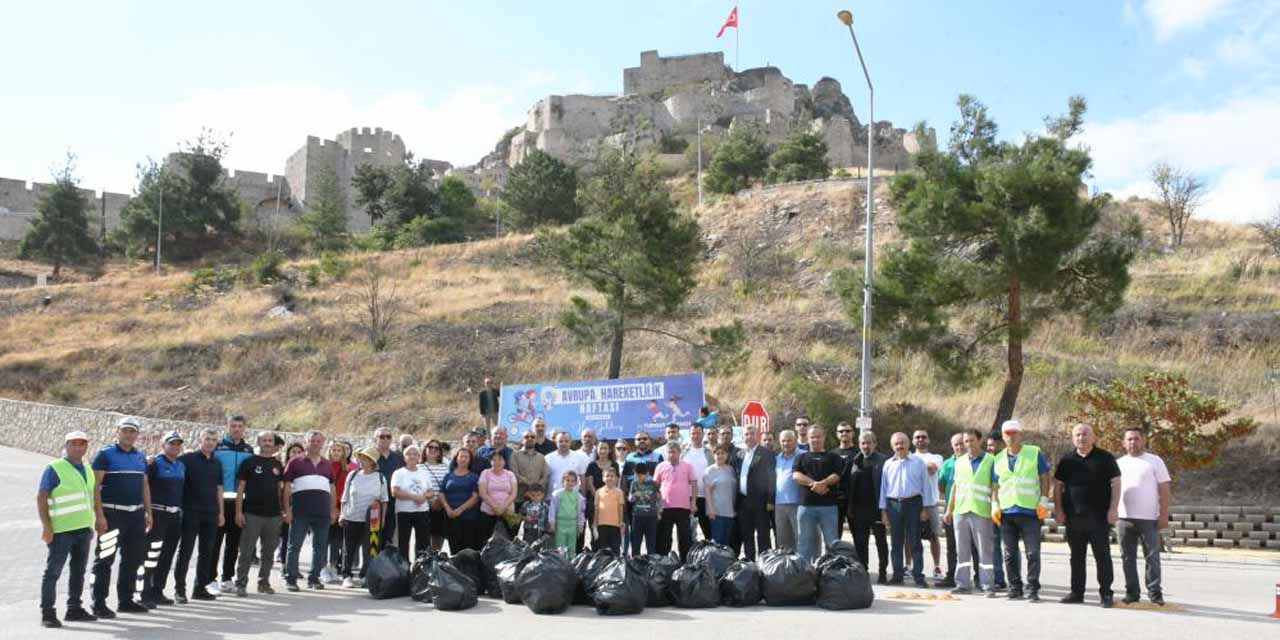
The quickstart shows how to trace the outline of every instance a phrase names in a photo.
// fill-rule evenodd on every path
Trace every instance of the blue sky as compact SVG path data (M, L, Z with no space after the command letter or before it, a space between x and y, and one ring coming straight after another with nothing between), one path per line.
M276 173L309 133L329 137L350 126L379 126L396 131L419 156L472 164L539 98L550 93L621 91L621 69L638 63L640 50L656 49L664 55L722 49L733 60L733 31L713 37L734 1L376 2L44 2L7 5L0 53L8 72L0 97L0 176L45 180L68 149L76 153L84 187L129 191L137 161L162 155L206 126L232 135L229 167ZM741 7L741 67L775 64L794 81L811 85L826 74L840 80L861 118L866 118L866 91L846 33L833 14L849 6L877 92L877 118L905 127L923 118L945 136L958 92L973 93L988 104L1007 138L1038 128L1044 115L1062 111L1069 95L1082 94L1090 101L1089 127L1081 140L1095 150L1095 185L1125 195L1144 192L1146 167L1165 158L1203 174L1213 188L1203 210L1208 218L1243 220L1259 217L1280 204L1280 3L1275 0L1155 0L1051 2L938 1L852 2L742 0Z

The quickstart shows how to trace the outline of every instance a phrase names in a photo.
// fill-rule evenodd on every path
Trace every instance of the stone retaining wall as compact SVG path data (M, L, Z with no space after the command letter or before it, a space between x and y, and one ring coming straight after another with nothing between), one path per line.
M1210 506L1174 505L1170 511L1170 528L1162 533L1168 543L1175 546L1258 549L1280 550L1280 507L1250 506ZM1045 521L1044 534L1046 540L1060 542L1065 540L1065 528L1051 518Z

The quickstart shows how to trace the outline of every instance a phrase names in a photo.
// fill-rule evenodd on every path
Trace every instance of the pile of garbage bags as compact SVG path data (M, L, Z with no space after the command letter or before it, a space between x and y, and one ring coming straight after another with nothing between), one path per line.
M620 557L608 550L582 553L572 558L563 552L537 543L529 545L496 534L480 552L464 551L452 557L442 553L424 553L416 559L411 569L395 549L388 549L370 562L367 581L371 597L382 598L409 596L443 610L460 610L476 606L478 597L485 594L512 604L523 604L536 614L559 614L575 604L593 606L599 615L629 615L641 613L645 608L670 606L689 608L772 606L816 606L833 611L869 608L875 600L870 576L848 543L838 542L812 563L786 549L774 549L761 554L757 562L738 560L729 548L709 542L698 544L683 564L677 554Z

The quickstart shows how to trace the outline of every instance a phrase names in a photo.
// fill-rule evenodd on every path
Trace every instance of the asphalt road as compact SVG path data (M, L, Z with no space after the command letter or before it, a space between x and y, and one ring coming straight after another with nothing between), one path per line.
M1044 604L970 598L939 600L944 591L878 587L874 607L858 612L834 612L805 608L771 608L692 610L663 608L620 619L598 617L592 608L576 607L561 615L537 616L524 607L482 597L479 606L463 612L442 612L407 599L374 601L361 591L332 588L323 591L234 598L162 609L145 616L123 615L109 622L69 624L56 632L39 627L38 592L46 554L35 515L34 492L47 457L0 447L0 481L12 489L0 495L0 543L4 560L0 581L0 638L157 638L191 640L243 637L272 638L409 638L442 632L456 638L560 638L605 633L613 640L710 633L722 638L878 638L925 638L1057 637L1080 638L1136 637L1169 640L1213 637L1233 640L1280 639L1280 620L1272 620L1276 584L1280 582L1280 565L1227 556L1204 561L1165 560L1165 585L1169 608L1100 610L1093 592L1085 605L1061 605L1054 601L1065 593L1068 571L1064 546L1047 546L1042 577ZM1123 584L1116 552L1117 588ZM569 624L583 625L570 632ZM65 589L66 572L59 589Z

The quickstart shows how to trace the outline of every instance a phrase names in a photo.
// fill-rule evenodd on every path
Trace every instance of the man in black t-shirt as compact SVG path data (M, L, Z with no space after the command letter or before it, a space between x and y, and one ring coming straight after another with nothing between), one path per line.
M1113 572L1109 542L1110 527L1117 521L1121 473L1115 458L1111 453L1095 447L1096 437L1090 425L1082 423L1073 427L1072 436L1075 449L1060 458L1054 477L1053 494L1056 521L1066 525L1066 537L1070 548L1071 590L1060 602L1071 604L1083 602L1086 578L1085 557L1086 549L1091 548L1095 560L1102 608L1110 608L1113 604L1112 586Z
M276 447L274 434L268 431L257 435L259 454L243 462L238 470L235 506L235 520L242 530L235 583L237 597L247 596L248 575L255 544L260 543L257 591L264 594L274 593L269 581L272 564L280 534L282 517L284 465L274 456Z
M842 538L845 523L849 518L849 504L850 496L848 490L850 479L850 471L855 457L860 451L855 439L855 431L853 426L847 422L840 422L835 429L840 445L831 451L842 459L843 465L840 473L841 477L834 490L837 506L837 539ZM852 521L849 526L852 531Z
M835 453L825 451L825 431L817 425L811 425L808 430L808 450L797 457L793 467L793 479L801 488L801 504L798 509L797 554L808 561L818 557L817 537L821 535L824 548L829 548L837 539L838 506L835 492L844 474L845 460Z

